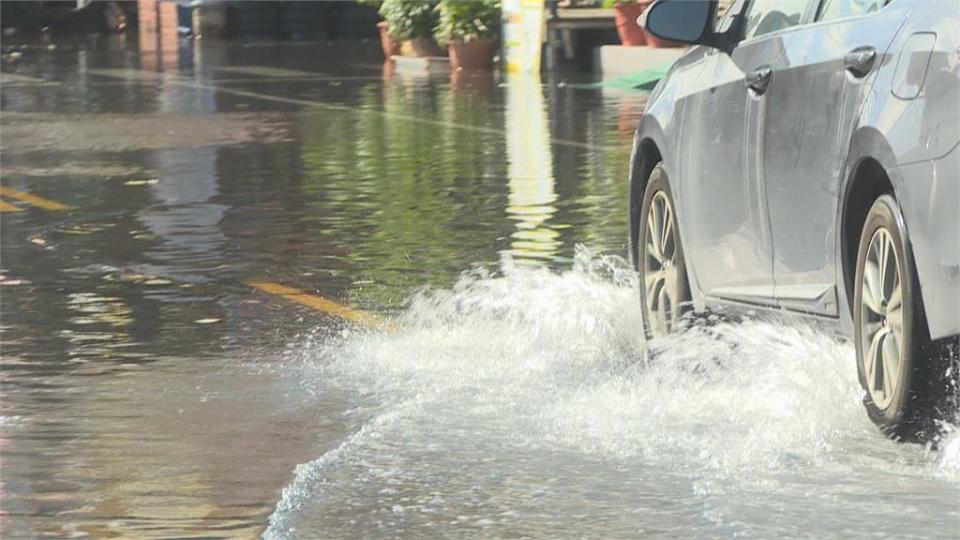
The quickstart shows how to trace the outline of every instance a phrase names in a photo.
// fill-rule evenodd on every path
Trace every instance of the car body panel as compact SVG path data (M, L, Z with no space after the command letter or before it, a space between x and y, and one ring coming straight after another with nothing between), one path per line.
M960 211L960 144L947 155L935 160L920 161L901 166L900 171L903 182L898 198L904 215L905 225L908 229L931 339L937 339L960 334Z
M806 23L742 43L729 54L695 45L677 62L651 96L635 137L635 149L654 144L670 178L695 308L775 308L817 320L843 334L852 336L848 268L842 232L851 180L861 163L868 159L879 163L888 177L902 211L916 265L931 339L960 334L960 149L960 0L895 0L877 13L822 23L808 23L816 9L805 15ZM842 55L865 43L877 49L878 59L867 77L855 81L837 65ZM746 72L765 63L777 69L766 97L751 95L741 80ZM635 151L631 164L632 193L642 193L644 180L636 164L640 152Z
M679 178L683 173L683 154L690 160L690 150L670 142L682 137L682 119L692 97L704 89L702 74L705 64L702 57L711 50L705 47L694 47L674 63L665 77L652 93L635 135L630 170L631 185L630 230L631 246L638 245L636 221L639 215L639 202L642 198L647 175L655 164L642 162L643 153L639 151L644 143L650 143L661 151L661 159L669 178ZM677 223L683 239L685 232L684 217L687 210L676 204ZM704 309L704 305L695 284L691 284L696 309ZM683 185L679 183L672 183L674 201L681 201ZM637 251L631 248L632 257ZM669 79L672 84L662 84Z
M931 340L960 334L960 149L960 0L922 0L890 48L889 61L879 69L874 90L867 97L847 161L850 167L865 155L877 159L888 173L903 215L916 267ZM910 46L918 35L936 35L932 51L922 51ZM915 79L916 95L904 95L900 91L904 77Z

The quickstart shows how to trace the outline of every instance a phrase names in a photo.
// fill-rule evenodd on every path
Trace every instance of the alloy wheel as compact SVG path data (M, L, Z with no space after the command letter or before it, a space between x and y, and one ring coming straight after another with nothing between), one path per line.
M679 318L681 311L681 293L679 289L679 269L677 263L676 225L672 205L665 191L657 191L652 198L647 216L647 224L643 241L644 251L643 261L644 269L643 297L647 308L649 330L653 336L662 336L672 332Z
M902 285L899 262L893 236L881 226L873 233L866 255L861 286L861 343L863 371L870 398L878 408L883 409L889 405L898 387L903 356L903 343L904 331Z

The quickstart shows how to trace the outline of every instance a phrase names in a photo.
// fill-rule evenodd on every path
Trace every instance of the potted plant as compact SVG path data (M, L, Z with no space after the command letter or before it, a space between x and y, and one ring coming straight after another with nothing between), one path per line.
M622 45L627 46L640 46L648 44L648 36L643 28L639 25L637 21L641 14L652 4L652 0L604 0L603 4L604 8L613 8L615 12L615 23Z
M498 47L498 40L501 24L501 0L440 0L439 9L439 23L436 28L435 37L440 44L448 47L450 61L452 69L491 69Z
M401 54L405 56L425 57L430 56L443 56L443 52L436 43L433 37L434 30L438 23L437 0L383 0L379 11L384 20L388 25L390 35L401 41Z

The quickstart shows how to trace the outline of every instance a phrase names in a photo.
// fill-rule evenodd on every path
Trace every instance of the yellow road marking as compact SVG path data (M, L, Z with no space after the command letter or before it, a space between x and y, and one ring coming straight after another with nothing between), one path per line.
M21 212L24 210L12 204L2 201L0 201L0 212Z
M4 186L0 186L0 195L5 196L22 201L43 209L56 211L57 210L66 210L70 208L69 206L38 196L14 190Z
M268 294L278 296L288 300L337 317L366 326L382 330L393 331L399 329L396 325L375 315L346 306L322 297L306 293L297 289L271 282L253 280L245 282L246 284Z

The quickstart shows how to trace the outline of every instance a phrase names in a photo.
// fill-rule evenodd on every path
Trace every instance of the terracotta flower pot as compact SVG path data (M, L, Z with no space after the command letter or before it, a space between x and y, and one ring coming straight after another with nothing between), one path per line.
M430 38L417 38L403 41L401 45L401 53L403 56L416 57L430 57L445 56L444 52L434 40Z
M641 0L635 3L619 3L615 5L615 20L617 31L623 46L641 46L647 44L646 34L643 28L639 26L637 20L652 2L652 0Z
M448 48L451 68L455 70L460 69L476 70L480 69L487 70L491 69L493 65L493 60L497 50L497 42L493 40L476 40L467 42L457 41L449 43Z
M382 21L377 24L380 34L380 39L383 51L386 58L389 59L391 56L400 54L401 45L400 41L393 37L389 32L389 23Z

